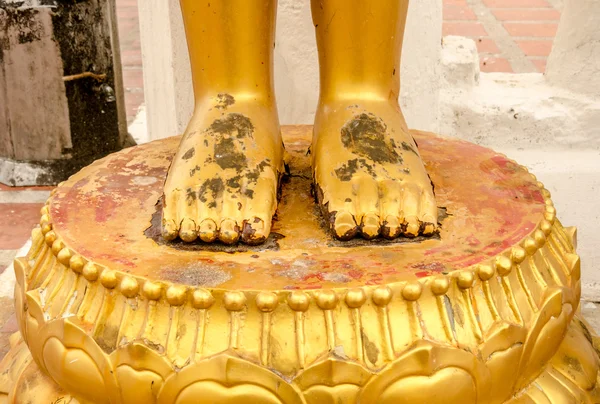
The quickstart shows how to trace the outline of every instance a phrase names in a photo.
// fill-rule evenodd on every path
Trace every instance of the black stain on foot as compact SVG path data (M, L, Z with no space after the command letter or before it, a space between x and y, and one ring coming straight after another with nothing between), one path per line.
M402 149L405 151L411 152L418 156L419 156L417 151L409 144L408 143L403 141L402 144Z
M343 145L354 153L358 155L380 164L387 163L392 163L397 164L402 163L402 158L396 151L386 132L388 128L381 119L372 114L363 113L356 116L342 127L341 132L341 138Z
M214 161L223 169L234 169L239 172L247 167L247 160L243 150L243 146L236 141L238 139L252 138L254 129L250 119L241 114L235 113L231 113L220 119L214 121L209 128L207 132L215 137L214 154Z
M376 178L377 176L375 169L366 159L352 159L354 160L349 160L345 163L339 168L335 170L335 174L340 181L346 182L351 180L355 173L362 171L370 175L371 177Z
M346 182L351 180L353 176L359 169L358 164L358 159L354 159L346 162L339 168L334 171L339 180Z
M234 169L239 172L247 167L247 160L245 155L240 151L238 151L233 138L221 138L216 140L214 150L215 162L223 169Z
M196 201L197 197L196 193L193 189L189 188L186 191L186 202L188 206L190 206Z
M200 188L198 196L199 200L204 203L208 202L207 196L210 192L213 201L221 200L224 190L224 184L222 179L218 178L213 178L205 181ZM216 207L216 204L212 207Z
M228 188L235 189L239 189L241 186L240 181L242 177L240 176L242 175L238 175L236 176L231 178L227 180L226 184Z
M362 168L373 178L376 178L377 176L376 172L375 171L374 166L364 159L359 159L359 163Z
M254 127L250 119L242 114L236 113L231 113L220 119L215 120L208 129L212 133L216 134L234 136L239 139L248 138L252 138L253 136Z
M198 171L202 168L199 166L197 164L194 168L190 169L190 177L193 177L197 171Z
M224 110L235 103L235 99L232 95L225 93L221 93L217 95L217 103L216 108L219 109Z
M266 159L259 163L257 167L249 172L246 176L246 177L249 181L249 183L256 183L260 175L264 170L266 168L271 166L269 162L269 159Z
M195 153L195 148L191 147L182 157L182 159L187 161L193 157L194 157Z

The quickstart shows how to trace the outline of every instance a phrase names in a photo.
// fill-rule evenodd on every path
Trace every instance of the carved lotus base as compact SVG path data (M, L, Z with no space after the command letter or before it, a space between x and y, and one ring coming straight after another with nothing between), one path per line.
M328 376L327 383L323 385L324 379L313 380L319 384L298 393L299 397L286 401L284 393L272 385L268 386L254 384L247 373L252 371L235 352L227 352L202 363L196 370L199 374L210 375L209 380L197 381L189 386L173 401L157 401L183 403L233 403L250 402L259 404L288 402L309 403L370 403L373 398L367 395L361 395L361 381L367 381L361 371L334 361L325 361L321 368L325 370L319 377ZM529 385L503 403L509 404L584 403L596 403L600 401L600 390L598 386L598 359L597 348L585 323L575 317L557 352L539 376ZM430 374L420 372L409 377L397 379L378 397L377 402L390 403L476 403L476 393L472 376L462 368L450 367L435 370ZM11 351L2 364L4 373L0 386L6 395L0 402L19 403L93 404L86 401L76 399L61 388L37 366L24 342L19 337L19 342ZM157 402L148 392L148 379L143 377L132 377L121 397L127 403L150 403ZM418 362L425 368L430 354L435 351L431 345L423 344L410 349L405 357ZM399 375L398 366L391 368L391 372ZM488 402L501 402L490 397Z
M87 167L57 188L42 212L40 227L33 232L33 246L27 256L16 260L16 312L23 341L3 360L0 390L10 403L333 403L600 403L596 385L599 362L589 330L575 317L580 295L580 268L573 229L562 228L548 193L527 170L497 153L473 144L414 133L436 189L441 227L439 237L396 241L335 241L328 235L310 192L310 168L306 155L311 127L292 127L284 130L292 175L285 187L271 238L261 247L168 243L160 238L160 199L164 177L179 139L168 139L116 153Z

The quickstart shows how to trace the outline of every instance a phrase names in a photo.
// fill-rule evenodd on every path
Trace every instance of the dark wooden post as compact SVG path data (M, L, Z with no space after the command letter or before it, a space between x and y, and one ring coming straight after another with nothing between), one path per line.
M114 0L0 0L0 182L12 185L55 184L97 159L128 145L118 38Z

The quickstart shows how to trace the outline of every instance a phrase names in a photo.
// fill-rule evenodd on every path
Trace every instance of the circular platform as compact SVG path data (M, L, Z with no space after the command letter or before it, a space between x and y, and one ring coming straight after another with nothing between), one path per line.
M342 288L417 280L424 277L449 273L486 261L521 241L532 232L544 217L546 207L540 184L524 169L496 152L469 143L416 133L416 138L435 188L442 226L439 237L430 240L366 241L337 242L323 226L321 215L311 195L310 159L306 156L311 136L311 127L296 127L285 132L285 144L292 157L290 164L291 178L283 186L281 199L272 235L266 245L253 248L206 245L199 241L194 245L165 243L160 237L160 199L167 170L180 138L173 138L126 150L99 161L81 171L60 187L51 199L50 218L55 231L69 248L97 264L122 273L196 287L220 288L230 290L252 290L256 289L291 290Z
M168 139L122 151L90 165L56 189L42 213L41 228L34 231L32 249L26 258L17 260L16 304L20 330L38 367L64 389L82 401L97 403L192 403L203 397L207 402L298 403L411 403L505 403L539 392L530 383L545 383L557 399L579 397L593 403L598 361L576 350L591 348L582 327L568 329L579 302L580 268L574 245L574 231L561 226L547 191L523 168L498 153L472 144L423 133L414 133L436 191L441 229L434 238L340 242L330 237L311 194L311 173L307 154L311 127L288 127L283 134L290 157L291 176L283 186L282 197L270 239L259 247L169 243L160 238L160 199L166 171L180 139ZM566 382L557 376L565 366L552 362L569 356L575 359Z

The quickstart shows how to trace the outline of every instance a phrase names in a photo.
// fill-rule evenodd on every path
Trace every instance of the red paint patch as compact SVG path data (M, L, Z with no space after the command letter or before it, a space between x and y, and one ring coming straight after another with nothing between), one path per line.
M359 271L359 270L354 269L346 272L347 275L353 279L357 280L361 279L364 273L363 271Z
M100 223L103 223L110 219L115 209L117 209L119 205L115 200L103 197L99 197L99 202L96 208L95 220Z
M488 258L521 241L543 217L544 209L542 194L534 179L523 169L511 161L483 147L452 139L441 139L428 134L414 133L415 137L437 192L437 202L448 210L449 216L441 223L440 238L420 242L380 245L374 248L367 244L346 249L333 246L313 214L314 202L309 196L311 179L297 176L284 187L275 229L286 236L278 241L279 250L266 250L257 258L251 257L255 252L232 253L194 252L179 251L150 241L144 234L162 191L163 181L172 155L177 148L178 138L163 140L127 150L88 167L61 186L53 200L51 215L56 224L55 229L69 246L87 258L116 270L160 280L165 267L186 266L190 261L207 263L231 275L231 279L219 287L227 289L236 289L266 285L274 289L313 289L388 284L460 269ZM289 140L292 172L310 172L310 162L304 153L310 142L310 128L303 127L290 137L290 128L285 128L284 136ZM294 268L293 263L300 254L310 256L313 261L300 260L307 265L294 279L279 273ZM138 186L133 183L135 176L154 177L159 181ZM248 273L250 260L253 271Z
M469 246L473 247L477 246L481 244L480 240L473 235L471 235L466 238L466 241Z

